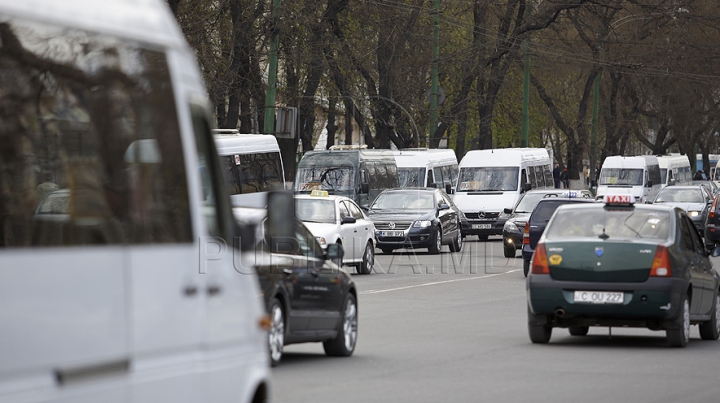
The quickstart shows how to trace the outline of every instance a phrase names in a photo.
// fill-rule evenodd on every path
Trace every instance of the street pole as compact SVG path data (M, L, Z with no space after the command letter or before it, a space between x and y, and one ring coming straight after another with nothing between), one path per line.
M522 114L520 147L528 147L529 129L529 97L530 73L529 40L525 38L524 45L524 67L523 90Z
M277 76L279 37L279 11L281 0L273 0L272 9L272 16L274 24L274 30L270 46L268 81L268 85L266 93L264 121L264 128L263 132L266 134L274 134L275 130L275 108L276 96Z
M438 125L438 72L439 46L440 0L433 0L434 7L433 20L432 58L431 79L430 104L429 131L427 144L428 148L430 144L430 138L434 135Z
M599 104L599 100L600 78L602 70L599 70L594 80L593 95L593 103L591 127L590 163L589 172L589 180L591 185L597 176L596 169L598 126ZM598 57L601 46L598 42Z

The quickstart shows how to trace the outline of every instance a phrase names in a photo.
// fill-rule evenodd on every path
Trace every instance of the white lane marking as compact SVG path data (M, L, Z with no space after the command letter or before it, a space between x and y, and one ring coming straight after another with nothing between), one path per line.
M506 274L520 271L520 269L516 269L506 272L486 275L482 276L467 278L449 280L434 282L406 286L388 289L374 290L365 291L359 293L360 295L375 294L388 292L409 289L422 287L434 285L450 283L463 281L467 281L480 279L498 276Z

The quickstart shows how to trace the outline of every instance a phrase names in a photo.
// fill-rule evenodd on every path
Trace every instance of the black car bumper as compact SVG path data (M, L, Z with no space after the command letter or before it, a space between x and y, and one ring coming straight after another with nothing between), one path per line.
M682 309L682 303L688 288L688 282L680 278L660 278L652 277L643 282L635 283L581 282L553 280L550 275L530 275L526 282L529 315L528 319L530 324L551 324L558 327L581 326L621 326L646 327L657 330L677 327L676 320ZM574 302L574 291L615 291L624 293L623 304L593 304Z
M383 231L376 231L376 247L381 249L386 248L421 248L430 247L434 244L437 227L432 227L420 228L410 227L408 230L404 231L404 237L388 237L382 236Z

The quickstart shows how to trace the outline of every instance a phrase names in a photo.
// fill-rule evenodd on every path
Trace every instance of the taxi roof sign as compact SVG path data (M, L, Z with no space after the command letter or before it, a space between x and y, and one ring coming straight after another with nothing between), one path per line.
M329 195L328 191L322 190L312 190L311 192L311 196L319 196L326 197Z
M560 196L563 197L570 198L574 198L579 197L579 193L576 191L566 191Z
M635 201L633 196L629 194L608 194L604 196L604 203L607 205L633 205Z

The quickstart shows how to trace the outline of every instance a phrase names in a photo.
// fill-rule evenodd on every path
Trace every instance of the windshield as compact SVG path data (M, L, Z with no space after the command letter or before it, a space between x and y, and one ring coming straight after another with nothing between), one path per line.
M609 239L618 238L624 239L647 238L663 240L667 240L669 235L670 216L669 212L659 211L644 211L637 209L623 209L613 210L602 208L604 209L596 209L591 212L586 209L570 210L565 210L558 213L552 223L546 230L546 238L551 239L555 238L578 237Z
M336 223L335 214L334 200L313 199L296 199L296 215L299 220L305 222L328 223Z
M612 168L602 168L599 180L599 185L620 185L639 186L643 186L643 169L634 169Z
M681 189L669 187L665 187L658 195L654 203L673 202L696 203L703 203L704 199L702 193L699 189Z
M434 208L434 201L433 194L425 192L421 193L404 193L393 192L391 193L382 193L376 198L371 207L372 210L429 210Z
M458 191L462 192L477 191L516 191L518 188L519 168L515 167L474 167L472 168L461 168L459 175L459 187Z
M297 172L295 188L298 191L326 190L331 191L353 191L355 184L355 169L351 166L342 166L338 167L319 167L299 168Z
M425 187L425 168L398 168L399 186L400 188L409 187Z
M546 195L545 193L527 193L522 198L516 207L515 210L516 213L528 213L532 212L535 207Z

